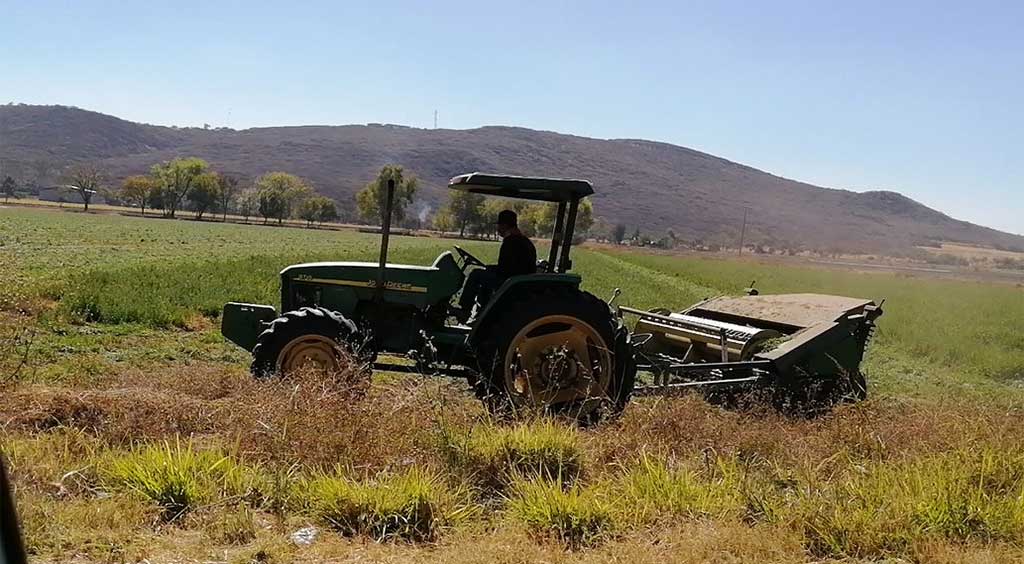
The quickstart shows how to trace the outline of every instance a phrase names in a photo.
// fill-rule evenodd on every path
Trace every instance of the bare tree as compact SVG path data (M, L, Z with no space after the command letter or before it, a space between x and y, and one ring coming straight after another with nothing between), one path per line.
M218 174L219 189L219 202L222 212L222 219L226 222L226 216L231 205L238 196L240 190L239 179L234 176L226 174Z
M97 192L101 185L105 181L105 176L99 167L93 164L80 164L72 167L66 175L67 184L66 188L78 194L84 203L84 211L88 211L89 206L91 199Z

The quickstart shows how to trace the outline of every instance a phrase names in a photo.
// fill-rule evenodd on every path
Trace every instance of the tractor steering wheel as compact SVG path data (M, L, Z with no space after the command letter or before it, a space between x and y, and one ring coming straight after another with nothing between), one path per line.
M485 264L467 251L456 245L453 247L462 259L464 267L474 265L483 267Z

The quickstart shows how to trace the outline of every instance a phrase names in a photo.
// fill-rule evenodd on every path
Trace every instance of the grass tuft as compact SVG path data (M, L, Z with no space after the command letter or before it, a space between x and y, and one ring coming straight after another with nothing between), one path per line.
M686 468L672 468L666 463L645 454L629 466L623 478L623 506L628 507L634 518L640 521L647 521L660 516L682 517L691 519L706 518L739 518L744 509L740 471L734 464L720 460L710 467L701 472Z
M140 448L114 457L101 472L105 484L111 489L136 493L153 502L161 508L165 521L172 521L203 504L225 497L241 500L252 493L257 482L254 472L220 452L195 450L191 445L177 442Z
M573 550L596 545L607 539L616 527L612 503L602 498L600 492L591 488L585 489L577 485L566 489L561 482L544 479L536 480L521 478L511 484L511 496L508 501L508 509L511 515L525 526L532 535L538 538L558 541Z
M322 474L304 484L306 503L313 516L329 524L346 536L366 535L379 542L394 540L414 542L433 541L443 526L467 514L467 506L460 506L440 477L430 472L415 468L401 473L387 476L375 481L358 481L336 474Z
M458 472L466 474L478 485L489 491L502 491L518 476L537 477L569 484L578 480L583 471L583 457L577 429L546 419L509 426L501 426L490 423L474 427L466 434L460 436L450 431L442 432L442 446L446 460L450 466Z

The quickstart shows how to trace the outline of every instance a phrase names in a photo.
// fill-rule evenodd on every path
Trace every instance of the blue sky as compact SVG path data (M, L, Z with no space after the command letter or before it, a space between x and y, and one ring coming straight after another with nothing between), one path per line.
M0 0L0 102L55 103L79 106L136 121L173 125L251 126L385 122L430 128L436 108L441 128L467 128L491 124L517 125L604 138L646 138L692 147L794 179L836 188L897 190L958 218L1024 234L1024 2L829 1L720 2L415 2L411 1L337 2L65 2Z

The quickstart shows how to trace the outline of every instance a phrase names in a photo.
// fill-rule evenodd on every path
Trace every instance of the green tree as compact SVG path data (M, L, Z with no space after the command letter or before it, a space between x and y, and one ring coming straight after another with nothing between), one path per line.
M574 244L583 243L587 238L590 231L594 224L593 207L591 200L585 200L580 203L577 214L574 232Z
M187 197L193 208L196 214L196 218L201 220L204 213L218 202L220 198L220 187L219 174L212 172L206 172L199 175L195 178L189 191Z
M450 212L447 207L443 207L436 212L433 218L433 222L434 228L442 233L447 233L453 231L455 228L455 222Z
M292 210L298 208L298 204L312 194L312 188L300 177L284 172L269 172L257 179L256 184L259 199L258 210L265 222L272 218L277 219L279 225L283 223L283 219L289 216Z
M157 183L152 177L144 175L134 175L126 178L122 183L120 192L122 200L130 204L140 206L143 217L145 214L145 210L151 199L154 191L157 187Z
M557 217L557 204L548 203L546 204L532 204L530 217L531 216L534 226L535 235L547 237L553 233L555 224Z
M149 208L160 210L166 214L165 209L166 208L165 201L165 192L162 185L159 181L154 180L154 185L150 192L148 199Z
M321 223L334 220L338 218L335 202L332 199L318 195L307 198L299 204L297 217L306 221L308 227L312 227L314 222Z
M238 196L240 191L239 180L237 177L226 174L218 174L219 192L218 204L222 212L222 219L226 222L226 216L232 204Z
M516 202L509 208L517 213L519 229L528 237L533 237L541 233L539 229L543 223L543 218L544 210L542 204L531 204L524 202Z
M478 224L475 226L478 234L495 237L497 236L496 227L498 214L502 211L510 207L509 201L497 198L486 198L481 210Z
M106 177L100 168L93 164L79 164L72 167L65 176L67 183L67 189L78 194L84 204L84 211L88 211L92 197L97 193Z
M405 176L403 167L396 165L386 165L379 173L376 179L367 184L357 195L357 206L360 216L366 221L378 221L383 225L388 180L395 180L395 191L392 211L394 221L399 222L404 218L406 207L413 202L418 185L418 181L413 175Z
M171 161L155 165L150 169L153 176L159 183L163 207L169 217L174 218L176 211L191 190L197 178L208 171L208 165L204 160L193 157L187 158L177 158Z
M460 190L449 190L449 200L445 207L453 222L454 226L458 228L460 237L464 237L467 228L478 226L481 221L485 196Z
M7 203L10 197L16 197L17 184L11 176L6 176L0 186L0 190L3 194L5 199L5 203Z
M325 197L321 203L318 220L321 225L326 222L336 222L341 218L337 208L336 202L332 199Z

